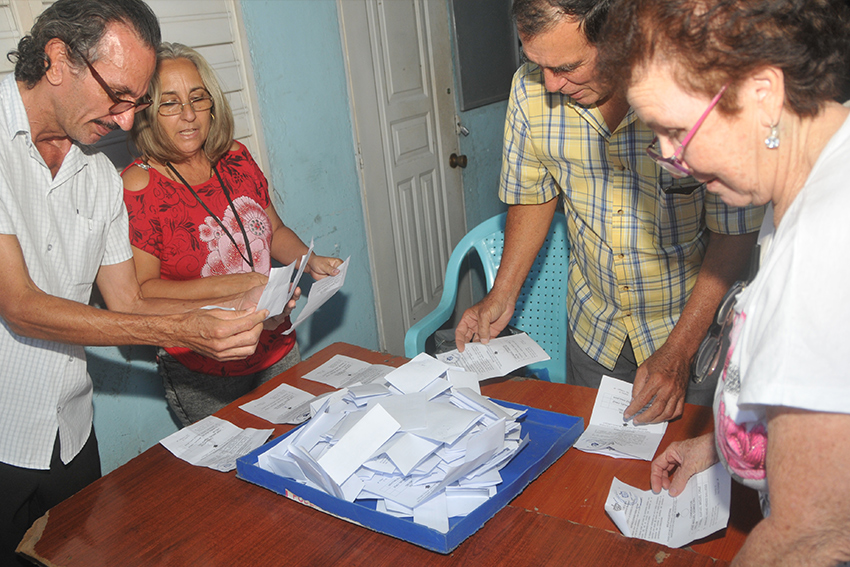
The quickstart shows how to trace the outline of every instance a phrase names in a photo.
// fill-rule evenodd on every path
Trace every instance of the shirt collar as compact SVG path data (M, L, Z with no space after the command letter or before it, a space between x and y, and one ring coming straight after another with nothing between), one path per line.
M628 126L637 120L637 116L633 108L629 108L625 116L621 121L615 130L611 132L605 122L601 112L596 105L585 106L578 103L573 99L565 95L559 95L565 105L571 108L580 116L602 134L607 137Z
M14 76L14 73L10 73L0 84L0 100L6 101L6 104L0 105L0 113L3 117L7 130L6 134L10 140L15 138L18 134L25 134L31 138L31 131L27 113Z

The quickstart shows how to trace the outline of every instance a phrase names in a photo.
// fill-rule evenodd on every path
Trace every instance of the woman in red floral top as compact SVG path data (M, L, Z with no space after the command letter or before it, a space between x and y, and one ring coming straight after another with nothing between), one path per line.
M298 236L281 222L270 199L267 180L243 145L233 140L233 114L209 65L199 53L181 44L163 43L158 51L158 67L149 89L154 104L136 117L131 137L143 156L123 172L126 203L130 218L130 235L139 282L145 296L211 300L266 284L272 258L286 265L300 259L309 249ZM159 349L157 360L169 404L184 426L206 417L301 360L293 334L281 334L291 325L287 316L278 321L269 320L254 354L246 359L222 363L185 349ZM337 273L340 259L311 255L305 271L317 280Z

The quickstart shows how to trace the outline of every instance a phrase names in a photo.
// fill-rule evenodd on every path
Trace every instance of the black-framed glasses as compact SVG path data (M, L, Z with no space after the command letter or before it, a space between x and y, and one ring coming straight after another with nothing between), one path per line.
M113 102L114 103L109 109L109 114L114 115L122 114L132 109L137 113L151 106L152 100L148 95L144 95L139 101L133 101L120 98L115 92L105 81L82 53L78 53L82 59L86 64L92 75Z
M723 340L730 330L734 319L734 308L738 295L746 288L746 282L738 281L727 291L719 305L714 319L708 331L699 348L692 367L692 381L696 384L702 383L706 378L715 372L725 350L722 346Z
M183 108L188 104L194 112L199 112L211 110L213 106L213 102L212 98L208 96L200 97L194 98L185 103L177 101L169 101L161 102L158 109L158 113L163 116L173 116L182 114Z

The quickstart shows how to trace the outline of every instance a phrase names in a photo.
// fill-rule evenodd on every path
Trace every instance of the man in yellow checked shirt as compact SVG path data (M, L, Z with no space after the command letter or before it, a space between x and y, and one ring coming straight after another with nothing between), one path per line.
M715 384L689 384L691 363L726 290L744 275L763 215L763 208L736 209L727 207L697 180L664 170L646 153L655 136L630 108L623 93L611 90L597 78L595 43L607 17L609 0L514 0L513 12L527 61L514 75L506 120L499 197L509 205L503 257L493 288L485 298L465 312L456 330L456 344L496 337L510 320L520 290L546 236L561 197L567 218L571 249L567 280L568 354L567 382L597 388L604 374L634 383L633 400L624 417L647 423L670 420L682 414L684 402L711 404Z

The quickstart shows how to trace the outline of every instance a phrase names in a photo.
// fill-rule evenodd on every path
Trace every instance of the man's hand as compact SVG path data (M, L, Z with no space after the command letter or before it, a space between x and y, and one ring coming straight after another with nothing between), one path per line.
M465 311L456 329L455 334L456 345L459 351L463 352L465 344L472 341L476 335L482 344L487 344L492 336L497 336L507 326L514 312L514 304L493 295L488 295L480 302Z
M633 390L632 401L624 413L624 419L629 419L634 416L634 423L656 423L673 419L678 417L683 413L685 395L690 374L690 359L683 357L666 343L637 368ZM651 405L642 412L640 411L651 402Z
M207 310L201 309L177 316L183 320L182 328L175 330L179 344L205 356L222 361L242 359L254 353L263 327L263 321L268 314L268 310L254 311L250 310L232 311L213 309Z
M670 496L676 497L683 491L692 476L707 469L719 461L716 451L712 432L699 437L673 443L660 455L651 462L651 488L654 493L659 493L662 488L668 489Z

